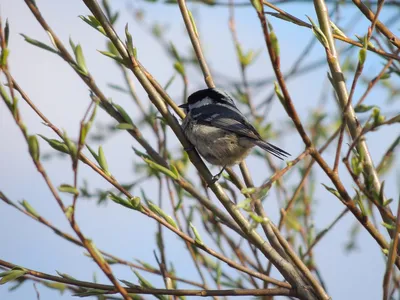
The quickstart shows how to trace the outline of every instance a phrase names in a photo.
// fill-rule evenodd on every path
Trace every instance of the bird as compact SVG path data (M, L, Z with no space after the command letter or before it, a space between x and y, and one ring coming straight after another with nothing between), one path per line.
M204 159L213 165L221 166L222 170L217 174L213 176L212 183L216 182L226 167L229 167L240 163L247 157L253 147L257 146L282 160L291 154L263 140L257 131L240 111L235 104L234 100L226 91L216 88L207 88L195 92L188 97L187 102L179 106L185 111L186 115L182 122L182 127L185 135L190 142Z

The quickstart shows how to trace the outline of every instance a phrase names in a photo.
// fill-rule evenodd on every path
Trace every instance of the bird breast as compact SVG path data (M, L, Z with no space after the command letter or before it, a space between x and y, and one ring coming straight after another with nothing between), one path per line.
M194 122L190 121L186 118L182 124L186 135L189 140L196 148L200 155L206 159L211 164L223 166L230 166L241 162L249 153L254 144L249 138L239 136L233 133L216 127L199 124L194 124Z

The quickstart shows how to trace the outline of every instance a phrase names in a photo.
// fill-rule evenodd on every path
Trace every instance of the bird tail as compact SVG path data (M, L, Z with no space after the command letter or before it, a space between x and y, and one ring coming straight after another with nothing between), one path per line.
M259 140L255 141L255 144L266 151L270 153L278 158L283 160L285 158L290 155L289 153L269 143L262 140Z

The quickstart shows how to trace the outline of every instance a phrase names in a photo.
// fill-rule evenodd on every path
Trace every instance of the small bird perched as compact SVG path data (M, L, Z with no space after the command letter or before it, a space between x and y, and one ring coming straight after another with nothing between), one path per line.
M213 165L218 165L223 167L221 171L213 177L213 183L217 180L226 167L234 165L239 163L246 158L252 148L256 145L277 157L281 159L291 154L263 140L255 128L251 125L243 114L239 111L230 95L222 90L214 88L208 88L196 92L190 95L187 102L179 106L185 110L186 116L183 121L182 126L185 134L188 139L195 147L201 156Z

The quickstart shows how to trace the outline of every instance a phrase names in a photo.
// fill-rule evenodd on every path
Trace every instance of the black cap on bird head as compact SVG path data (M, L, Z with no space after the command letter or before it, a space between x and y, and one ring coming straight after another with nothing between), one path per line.
M231 96L229 94L222 90L215 88L206 88L208 89L203 89L195 92L188 97L188 102L179 106L180 107L184 109L190 109L190 106L203 100L207 100L212 101L218 103L227 103L235 105L233 100Z

